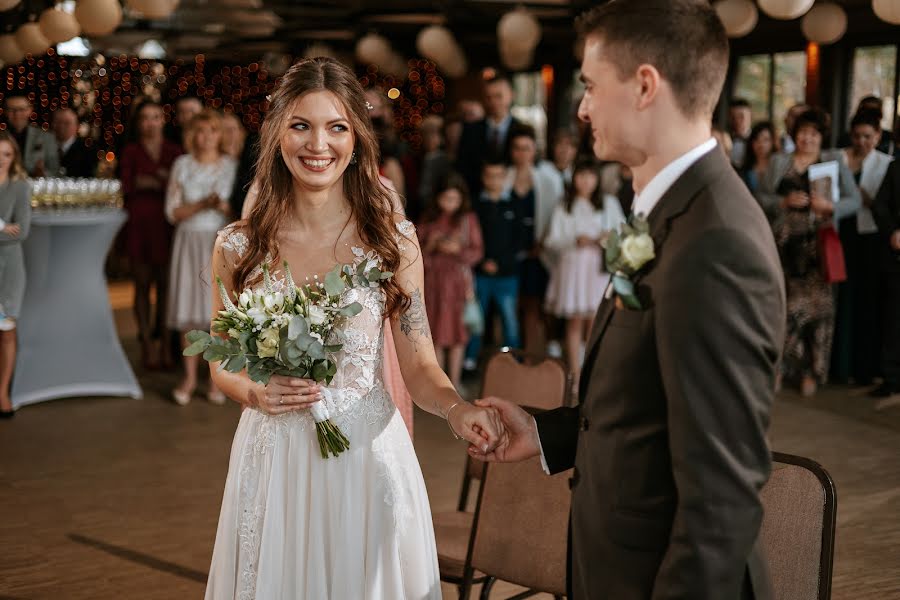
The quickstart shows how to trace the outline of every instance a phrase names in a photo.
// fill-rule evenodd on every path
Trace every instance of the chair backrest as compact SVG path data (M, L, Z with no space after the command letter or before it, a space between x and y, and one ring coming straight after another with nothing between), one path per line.
M776 600L825 600L830 599L836 514L836 496L833 481L824 468L810 459L773 452L773 470L770 478L761 493L764 515L760 536L767 560Z
M534 590L561 596L566 594L567 544L570 504L569 471L548 477L543 471L538 457L521 463L493 463L488 466L480 492L471 562L473 568L499 579Z
M567 405L568 375L561 361L551 358L539 359L519 351L505 349L495 354L489 359L485 368L482 389L482 397L493 396L507 399L523 406L538 410L548 410Z

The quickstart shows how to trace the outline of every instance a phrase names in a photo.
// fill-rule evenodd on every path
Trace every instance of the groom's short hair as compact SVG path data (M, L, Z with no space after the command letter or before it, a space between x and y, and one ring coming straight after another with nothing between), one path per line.
M723 25L708 0L612 0L584 13L577 21L578 32L585 37L592 35L598 36L604 44L604 53L623 79L632 76L641 64L651 64L672 87L678 107L689 118L710 117L713 113L725 81L729 58L729 42Z

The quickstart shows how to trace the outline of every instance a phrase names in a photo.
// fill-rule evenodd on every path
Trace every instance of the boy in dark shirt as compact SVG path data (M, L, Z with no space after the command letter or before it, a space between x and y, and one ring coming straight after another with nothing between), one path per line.
M516 348L520 345L519 325L517 320L518 274L518 261L523 247L524 227L517 203L513 202L505 190L506 166L502 159L488 158L482 168L482 191L475 205L484 240L484 259L476 268L476 294L483 313L487 316L492 300L496 304L502 323L505 346ZM474 370L481 347L481 336L473 336L467 348L464 367L468 370Z

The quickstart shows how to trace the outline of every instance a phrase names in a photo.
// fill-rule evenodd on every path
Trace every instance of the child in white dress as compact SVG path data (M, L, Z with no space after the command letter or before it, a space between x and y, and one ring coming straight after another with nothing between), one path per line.
M546 311L560 318L567 319L566 334L566 350L569 366L577 383L582 361L582 343L591 328L593 318L610 278L604 267L601 244L611 230L616 229L626 220L614 189L618 180L617 164L605 166L603 175L606 185L601 187L601 171L596 163L589 161L576 164L572 180L563 203L555 209L544 245L557 253L558 259L552 270L546 300Z

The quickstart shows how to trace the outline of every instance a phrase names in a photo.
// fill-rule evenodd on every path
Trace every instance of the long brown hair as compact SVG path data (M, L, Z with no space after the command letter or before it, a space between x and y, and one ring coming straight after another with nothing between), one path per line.
M291 110L298 98L312 91L330 91L340 99L346 110L355 140L355 164L350 163L343 175L343 190L362 241L378 253L383 262L383 269L396 273L400 267L401 255L394 218L392 196L380 181L378 171L379 158L378 143L368 112L364 91L351 70L334 59L321 57L298 61L287 71L271 97L267 114L261 129L259 158L256 164L258 199L243 227L249 241L248 250L235 266L232 282L235 290L245 289L252 271L268 256L278 257L276 234L291 212L294 203L293 177L282 157L281 138ZM393 317L406 309L410 302L409 296L393 277L381 284L386 296L386 314Z
M27 178L27 172L23 166L22 157L22 153L16 140L8 130L0 130L0 143L7 142L12 147L13 153L13 159L10 165L8 173L8 177L10 181L17 180L23 180Z

